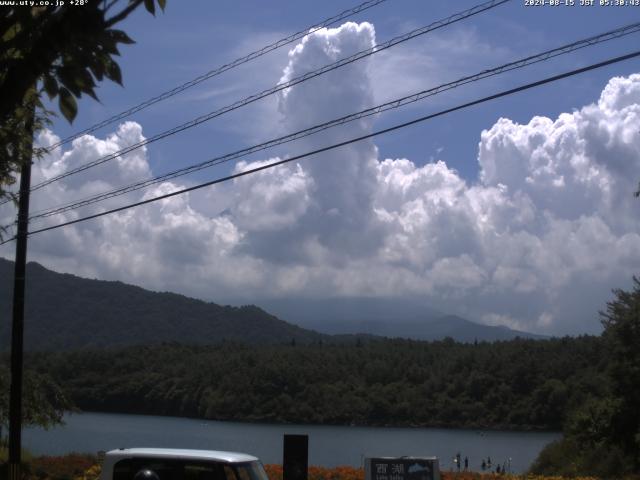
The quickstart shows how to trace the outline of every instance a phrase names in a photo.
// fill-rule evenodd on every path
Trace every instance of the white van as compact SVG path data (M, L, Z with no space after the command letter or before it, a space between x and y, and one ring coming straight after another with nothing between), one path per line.
M135 478L147 480L269 480L260 460L253 456L241 453L218 451L178 449L142 448L130 448L109 451L105 455L99 480L131 480Z

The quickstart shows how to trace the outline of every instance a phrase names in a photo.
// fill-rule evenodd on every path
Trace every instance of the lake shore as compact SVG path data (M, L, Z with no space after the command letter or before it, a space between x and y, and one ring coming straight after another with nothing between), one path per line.
M362 428L363 427L380 428L433 429L462 430L474 430L481 435L486 432L541 433L560 433L556 430L532 425L495 424L485 425L475 423L463 424L434 422L430 423L402 422L348 422L340 423L329 422L317 423L309 422L303 424L313 426L346 427ZM133 411L110 410L97 410L87 409L67 413L71 414L78 413L114 414L172 418L181 418L198 421L229 422L251 425L268 425L279 426L300 425L300 423L284 420L276 420L268 418L228 418L200 417L184 415L146 413Z
M362 467L362 458L368 456L438 456L441 469L454 469L453 459L458 452L469 458L469 465L472 470L481 471L482 458L490 457L497 464L511 463L513 472L525 472L545 445L561 437L557 433L492 431L480 432L474 430L446 429L355 427L296 424L288 425L213 421L171 417L94 413L77 413L64 418L66 424L47 430L31 428L23 430L23 445L37 455L63 455L73 452L95 453L125 447L187 448L246 452L261 458L264 463L275 464L282 462L282 443L284 434L300 434L309 436L309 464L332 468L341 465Z

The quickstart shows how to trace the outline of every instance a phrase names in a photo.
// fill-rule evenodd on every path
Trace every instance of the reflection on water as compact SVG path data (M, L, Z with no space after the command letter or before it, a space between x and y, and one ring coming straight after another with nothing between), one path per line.
M94 452L124 447L163 447L208 449L246 452L257 456L265 463L281 463L283 437L285 433L309 435L309 461L311 465L331 466L344 465L361 466L364 456L438 456L441 469L453 469L455 454L460 453L462 458L469 457L469 469L479 471L483 459L490 457L494 466L511 463L512 471L518 473L525 471L543 447L561 435L557 433L541 433L412 428L394 428L256 424L208 421L170 417L93 413L66 415L66 425L46 431L39 429L25 429L23 436L24 446L36 454L61 454L71 452Z

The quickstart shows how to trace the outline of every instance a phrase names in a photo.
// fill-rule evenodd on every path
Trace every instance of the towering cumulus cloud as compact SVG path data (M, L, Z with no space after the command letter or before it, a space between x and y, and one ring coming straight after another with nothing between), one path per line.
M525 126L503 118L479 135L477 179L465 179L440 160L420 166L408 159L381 159L371 139L239 179L225 189L226 202L208 203L215 193L178 197L34 237L30 257L57 269L106 278L115 278L159 289L168 289L219 301L260 301L261 297L389 296L399 298L421 296L438 308L487 322L547 333L598 331L597 310L603 307L611 288L628 285L631 276L640 271L640 202L632 197L640 177L640 75L610 79L597 102L554 119L535 117ZM371 106L374 102L369 63L365 59L281 92L273 121L281 123L284 130L293 131ZM308 36L291 50L281 80L289 79L376 44L373 25L347 23L336 29L322 29ZM152 174L146 151L139 151L85 177L72 177L38 193L35 202L39 207L67 201ZM69 150L55 152L37 164L37 178L46 178L143 137L140 126L129 121L104 140L88 136L75 141ZM374 116L291 144L289 156L372 132ZM147 197L176 188L179 184L165 183L143 194ZM274 159L237 163L235 171L246 170ZM41 143L55 142L55 135L45 131ZM0 215L7 221L11 213L5 206ZM130 193L126 201L141 198Z
M252 252L259 252L263 258L276 257L283 261L293 260L308 265L315 264L319 269L328 264L344 265L351 258L373 253L370 248L378 242L378 237L372 229L373 201L376 188L376 149L372 141L365 141L331 152L317 155L299 165L280 169L290 178L303 175L306 181L297 183L298 188L283 185L280 190L288 194L279 205L271 205L273 213L283 208L292 213L289 225L266 229L258 210L263 208L265 182L277 174L266 173L237 181L239 201L246 205L250 200L256 207L256 211L241 214L253 213L252 225L245 222L247 229L256 233L246 239ZM373 104L373 95L368 76L368 60L353 63L345 67L283 91L279 99L279 110L286 131L294 131L330 120L368 107ZM369 24L347 23L336 29L322 29L303 39L289 54L289 61L281 81L286 81L375 45L374 27ZM340 141L370 133L373 120L366 119L317 135L307 137L297 143L295 153L311 151ZM249 168L253 165L241 164L238 168Z

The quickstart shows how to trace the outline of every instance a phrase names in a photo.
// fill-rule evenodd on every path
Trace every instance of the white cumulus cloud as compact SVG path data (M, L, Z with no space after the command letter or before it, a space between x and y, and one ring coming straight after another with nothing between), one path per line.
M597 310L603 308L611 288L625 285L640 268L640 225L637 220L639 204L632 194L640 177L640 75L611 79L595 102L557 118L535 117L523 125L503 117L479 134L477 179L467 180L441 160L421 165L407 158L381 159L372 139L235 180L226 192L229 199L217 207L208 195L183 195L32 237L29 257L55 269L96 277L122 280L157 289L168 289L224 303L241 299L260 303L260 298L279 296L422 296L437 308L485 322L546 333L591 332L598 330ZM283 91L278 98L280 125L286 130L296 130L374 105L376 87L368 59ZM347 23L338 28L320 30L307 36L291 50L281 78L286 80L376 44L372 24ZM84 175L72 176L34 195L34 209L55 205L152 175L146 150L141 149ZM48 178L142 139L142 127L129 121L102 140L88 135L49 155L35 166L35 181ZM372 117L301 140L291 147L293 155L371 132L376 118ZM180 187L184 183L166 182L142 194L132 193L108 205L154 196ZM280 158L236 164L236 173ZM49 145L58 139L52 132L42 132L39 142ZM0 218L9 222L13 213L7 206L0 208ZM42 224L76 218L80 213L71 212ZM105 206L96 205L83 210L82 214L98 211ZM4 246L0 253L11 257L11 247Z

